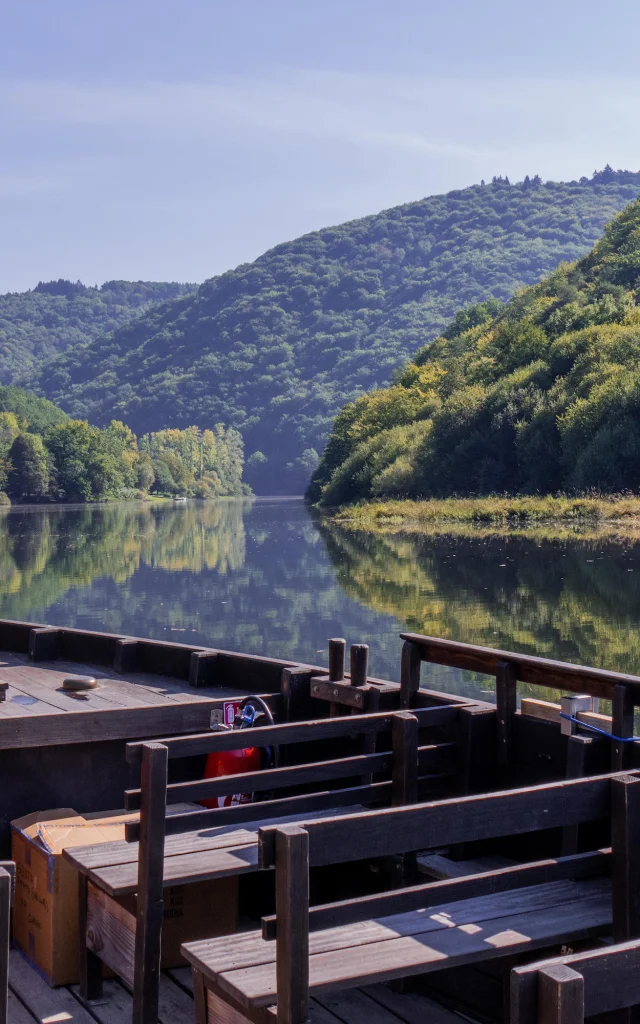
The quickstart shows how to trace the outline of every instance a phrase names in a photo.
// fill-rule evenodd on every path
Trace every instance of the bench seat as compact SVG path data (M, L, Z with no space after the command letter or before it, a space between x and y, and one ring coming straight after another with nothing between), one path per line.
M279 818L261 819L243 827L223 826L169 836L165 840L163 879L167 886L187 884L250 873L258 870L258 832L261 827L302 821L311 815L297 814ZM138 867L139 843L127 843L123 840L94 846L67 848L63 855L80 873L110 896L115 897L136 893L138 886ZM344 814L344 807L313 814L314 820ZM354 811L364 810L355 806Z
M611 925L611 886L608 879L597 878L578 882L569 881L530 887L311 933L309 937L309 991L314 994L375 983L555 944L607 932ZM249 932L185 944L182 948L183 957L218 991L248 1009L269 1006L276 1002L276 942L263 940L261 932Z

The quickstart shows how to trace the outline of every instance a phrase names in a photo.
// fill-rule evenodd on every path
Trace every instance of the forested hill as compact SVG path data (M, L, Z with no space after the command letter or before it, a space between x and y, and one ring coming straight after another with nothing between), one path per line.
M255 261L202 284L195 294L151 310L128 325L81 348L72 348L35 376L31 384L75 416L106 424L115 415L141 434L171 422L175 427L224 421L242 431L247 454L246 479L258 493L301 493L326 440L334 417L346 401L390 380L392 372L420 347L437 336L460 306L491 298L507 301L518 288L537 281L564 260L573 260L587 252L608 221L640 192L640 174L606 169L591 178L569 183L543 183L538 177L513 185L504 179L429 198L309 235L276 247Z
M504 308L493 301L461 311L437 341L425 347L389 388L379 389L341 411L308 495L331 505L363 498L394 496L437 496L500 493L549 493L561 490L640 490L640 200L617 217L590 253L574 265L562 265L544 281L520 293Z
M57 281L41 282L29 292L0 294L0 383L5 384L20 379L43 362L72 347L84 344L105 333L114 330L147 310L151 305L173 299L194 291L196 284L108 281L100 287L86 287L81 283L61 279Z

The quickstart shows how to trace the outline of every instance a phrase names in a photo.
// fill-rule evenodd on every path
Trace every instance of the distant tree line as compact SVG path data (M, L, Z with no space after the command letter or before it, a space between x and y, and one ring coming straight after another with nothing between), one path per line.
M36 422L27 420L24 400L15 400L27 394L16 388L0 388L0 407L12 404L23 408L0 411L0 504L8 501L59 501L86 502L122 498L142 497L150 493L210 498L245 493L242 478L244 456L241 434L218 423L212 431L189 427L183 430L165 430L145 435L139 443L131 428L115 419L103 430L82 420L70 419L49 403L31 396ZM14 402L3 400L3 392L12 391ZM50 406L58 415L47 415L42 406Z

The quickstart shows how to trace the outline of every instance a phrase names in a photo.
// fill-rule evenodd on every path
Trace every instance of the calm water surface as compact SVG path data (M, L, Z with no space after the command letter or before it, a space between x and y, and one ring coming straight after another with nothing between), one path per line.
M331 635L371 644L371 673L398 679L402 629L640 673L640 533L618 530L581 534L545 530L511 533L494 530L444 530L416 535L362 533L317 521L300 501L277 499L177 505L122 504L99 507L13 509L0 515L0 616L200 644L324 664L327 640ZM449 670L423 667L424 681L441 689L488 696L488 681Z

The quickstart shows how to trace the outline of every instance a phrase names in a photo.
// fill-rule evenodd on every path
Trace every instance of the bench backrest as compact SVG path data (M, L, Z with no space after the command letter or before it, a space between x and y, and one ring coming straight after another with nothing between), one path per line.
M576 779L524 788L442 800L344 815L326 820L308 821L304 826L309 836L309 863L314 866L360 860L453 844L522 834L552 828L576 825L607 818L611 810L614 779L636 780L637 772ZM276 825L260 829L259 854L261 866L268 867L274 862ZM633 787L634 800L638 787Z
M511 973L510 1004L510 1024L583 1024L584 1018L640 1004L640 940L633 940L628 942L540 961L514 969Z
M418 746L418 730L427 728L446 729L455 725L459 708L444 706L404 712L372 714L217 732L127 745L127 759L133 770L141 772L141 784L125 792L125 807L130 810L141 809L142 818L151 802L199 801L241 793L267 793L274 796L260 802L165 815L165 835L169 835L201 828L297 813L310 813L330 807L351 806L362 801L404 803L418 799L418 785L440 788L453 773L455 743L448 740ZM370 751L339 757L324 756L323 760L214 778L166 784L168 760L234 750L244 746L285 748L314 743L330 744L334 740L351 740L356 749L367 744ZM128 841L138 840L141 826L134 822L125 828ZM143 760L154 750L155 772L144 771ZM327 789L328 784L352 779L355 784L342 789ZM390 750L375 751L377 739ZM383 776L383 781L371 783L371 776Z

